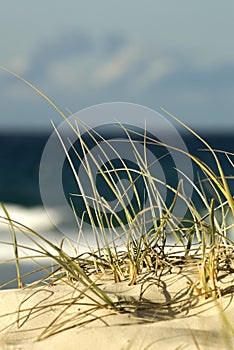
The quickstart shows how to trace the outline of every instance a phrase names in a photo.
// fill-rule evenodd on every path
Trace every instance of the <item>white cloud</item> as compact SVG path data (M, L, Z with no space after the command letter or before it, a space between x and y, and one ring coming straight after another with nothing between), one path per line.
M30 65L30 60L26 57L21 55L17 55L13 57L8 61L8 68L16 72L21 75L24 75L27 71L28 70Z
M227 124L232 122L233 90L234 65L230 64L223 64L213 68L197 65L191 54L166 51L165 55L155 46L150 46L143 42L127 40L120 44L114 43L112 47L105 37L102 41L90 41L94 45L86 45L89 41L89 37L84 40L84 49L73 49L72 43L63 46L64 37L51 49L49 43L43 47L31 57L26 57L19 55L12 58L8 63L9 68L16 71L46 92L71 107L76 108L77 104L84 106L110 100L127 100L152 106L164 105L174 111L178 110L180 114L188 114L195 118L193 122L205 122L201 116L199 121L197 116L202 115L210 116L210 121L216 118L218 126L220 118L220 111L225 107ZM2 110L7 111L8 105L13 108L12 101L20 102L25 120L30 124L32 119L26 111L26 104L34 104L32 91L22 83L10 78L5 73L0 81L0 86L2 90L0 103ZM38 108L37 112L40 118L45 118ZM18 115L19 110L18 105L15 109L15 115Z
M79 80L83 78L81 75L79 78L79 74L76 69L73 68L75 67L69 64L65 61L57 61L59 62L54 62L50 67L48 71L48 77L50 81L50 83L58 85L60 85L64 88L68 87L75 86Z
M94 74L94 84L102 86L108 85L111 83L115 82L123 77L128 73L131 68L139 59L142 49L138 43L133 43L126 46L119 52L115 55L109 58L103 63L99 66L97 70Z
M174 70L174 65L171 60L170 60L166 57L159 57L149 61L148 64L142 72L139 72L139 75L136 80L137 80L137 85L141 87L141 89L147 88L153 83L157 83L163 78Z

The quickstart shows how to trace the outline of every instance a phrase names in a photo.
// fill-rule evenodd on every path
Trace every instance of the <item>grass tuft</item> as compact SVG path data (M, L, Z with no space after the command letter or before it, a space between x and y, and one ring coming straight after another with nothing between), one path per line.
M172 187L151 175L150 168L146 158L146 149L149 144L173 148L169 145L163 145L148 136L146 132L142 135L145 156L140 155L136 147L132 131L120 124L135 155L136 168L129 166L109 141L104 139L95 130L91 130L81 121L76 119L77 127L71 124L63 112L39 89L14 72L0 67L25 83L42 97L66 120L80 142L83 156L90 154L90 161L84 159L71 144L72 153L83 165L93 193L88 196L77 173L74 162L57 128L54 127L75 179L80 190L79 194L71 194L70 202L77 225L78 238L77 247L72 243L75 252L79 252L79 239L86 234L83 229L85 221L89 222L95 241L96 248L89 247L86 253L72 256L65 251L64 237L58 245L52 242L44 236L20 223L12 220L5 206L1 204L5 216L0 216L0 221L8 225L12 236L12 245L14 252L14 257L18 287L22 288L25 275L21 275L21 263L27 260L43 260L50 261L48 266L38 264L38 270L50 271L46 277L29 286L31 287L57 284L63 282L72 287L78 294L67 303L61 312L40 335L39 340L73 326L68 322L60 321L66 310L80 301L85 294L92 306L89 316L94 310L109 309L116 313L129 312L134 313L137 308L150 308L143 300L129 301L110 295L102 286L106 275L116 283L126 283L130 286L139 285L144 289L145 284L155 278L159 287L163 276L177 269L181 272L189 268L196 272L190 280L187 290L163 306L170 308L183 301L186 305L191 298L200 300L215 300L218 304L224 295L230 294L234 291L221 283L225 276L234 276L234 246L231 235L234 227L234 198L217 155L218 151L213 150L204 139L173 115L164 109L162 110L200 140L212 155L217 165L217 174L199 158L191 154L185 153L199 168L202 178L196 184L183 173L184 180L179 183L177 189ZM116 208L121 205L124 209L121 215L100 195L95 185L95 177L91 170L91 162L100 167L100 174L105 184L116 198ZM184 182L190 183L205 209L203 213L184 192ZM93 156L85 139L78 130L80 124L95 145L99 148L101 161ZM183 218L174 217L173 209L178 200L183 201L187 207L187 215ZM119 161L117 168L106 152L99 144L100 139L112 150ZM170 203L165 203L158 190L159 184L164 186L173 195ZM139 180L143 183L150 207L142 207L142 195L139 191ZM82 197L85 208L80 219L78 214L75 200ZM210 184L216 197L211 199L205 191L204 181ZM125 172L129 184L127 189L121 181L120 172ZM130 188L135 196L137 202L133 206L129 195ZM84 310L75 326L86 324L81 318L86 316ZM28 245L19 243L18 236L24 237L28 241ZM233 166L232 154L226 153L227 158ZM226 324L233 333L233 328L223 316ZM24 317L20 322L28 322ZM197 348L200 346L194 340ZM178 152L186 153L177 149ZM108 160L109 166L105 165Z

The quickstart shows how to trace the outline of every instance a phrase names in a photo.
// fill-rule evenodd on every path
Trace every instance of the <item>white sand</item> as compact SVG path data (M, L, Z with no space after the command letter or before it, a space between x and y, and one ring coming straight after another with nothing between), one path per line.
M117 313L112 310L103 308L96 308L96 303L87 296L97 299L91 291L79 298L80 292L66 284L62 284L18 290L5 290L0 292L1 303L0 308L0 349L9 350L21 350L28 349L32 350L51 349L61 350L94 349L126 350L179 349L234 349L234 336L228 328L220 311L219 304L225 310L224 314L234 328L234 303L231 297L234 291L233 280L234 276L230 276L227 284L222 281L222 289L226 291L217 304L209 299L197 298L195 294L188 294L190 283L194 276L193 270L182 273L175 272L161 277L160 282L153 272L141 289L140 283L131 287L125 282L114 284L106 275L99 285L115 300L125 300L131 313ZM76 298L76 303L71 305ZM62 331L63 327L68 329ZM86 315L82 314L86 310Z

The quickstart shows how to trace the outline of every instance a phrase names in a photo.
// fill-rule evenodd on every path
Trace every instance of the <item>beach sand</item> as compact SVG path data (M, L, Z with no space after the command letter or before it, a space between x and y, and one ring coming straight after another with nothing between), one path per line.
M234 273L221 279L222 296L215 301L210 298L199 296L198 288L192 288L196 275L196 270L188 268L181 270L173 268L173 270L164 274L160 278L153 272L145 276L139 276L138 283L133 286L129 286L127 281L117 283L113 282L111 275L93 275L94 280L99 276L98 285L115 301L121 301L124 311L117 312L110 308L97 305L105 303L91 291L78 284L61 282L51 285L29 287L17 290L1 290L0 295L0 349L9 350L29 350L54 349L58 350L97 349L125 350L132 349L137 350L168 349L234 349L234 335L228 325L228 321L234 328L234 304L233 300L234 286Z

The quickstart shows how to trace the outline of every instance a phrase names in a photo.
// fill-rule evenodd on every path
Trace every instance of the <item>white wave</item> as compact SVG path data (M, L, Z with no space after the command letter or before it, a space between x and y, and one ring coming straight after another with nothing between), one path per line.
M20 206L15 204L4 204L8 212L11 219L16 221L34 230L39 232L52 230L54 227L53 223L50 220L43 206L29 207ZM62 220L61 212L55 208L53 214L57 221ZM0 223L0 232L6 231L5 224ZM0 216L7 217L2 207L0 207Z
M67 235L62 235L58 228L50 220L43 206L29 207L25 207L14 204L4 204L9 214L10 218L24 225L38 233L43 237L58 246L60 246L63 236L68 238L64 240L63 249L72 256L87 251L87 245L85 241L77 243L78 241L78 229L75 230L74 226L74 222L69 224L63 214L63 210L60 208L53 208L50 214L53 210L53 218L55 218L57 223L66 224ZM0 218L0 261L8 259L14 258L14 251L12 243L12 236L9 231L8 221ZM17 241L18 245L23 245L29 248L37 248L36 244L32 242L32 238L39 242L49 251L53 254L57 253L52 248L41 239L38 239L33 236L27 236L18 230L16 230ZM25 248L19 248L20 252L20 256L29 256L36 254L32 250ZM0 205L0 216L7 217L2 207ZM90 245L93 246L93 239L90 239ZM86 234L91 238L90 232Z

